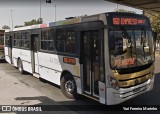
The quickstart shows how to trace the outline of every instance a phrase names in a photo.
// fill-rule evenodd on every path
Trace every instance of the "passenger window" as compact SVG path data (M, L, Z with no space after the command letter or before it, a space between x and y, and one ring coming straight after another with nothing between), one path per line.
M18 32L16 33L14 33L14 39L13 46L18 47L20 47L21 43L20 40L21 36L19 35L22 35Z
M25 31L27 32L22 32L21 46L22 47L28 49L29 49L30 40L29 39L29 32Z
M51 30L44 30L43 32L42 30L41 37L41 50L54 51L54 46L53 35L50 35L54 33L51 33ZM53 31L52 30L52 32L53 32Z
M74 30L70 29L71 28L67 29L68 28L64 29L65 28L61 29L58 29L57 31L56 44L56 48L57 52L65 53L70 54L75 54L76 53L75 48L76 50L76 46L75 39L76 41L75 34Z

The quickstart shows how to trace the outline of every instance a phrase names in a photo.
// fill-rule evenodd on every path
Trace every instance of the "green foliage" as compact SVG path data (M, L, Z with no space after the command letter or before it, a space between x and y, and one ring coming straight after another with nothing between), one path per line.
M24 26L28 26L32 25L39 24L43 23L43 19L41 18L37 19L38 20L34 19L33 19L30 21L26 21L24 22Z
M156 32L160 32L160 15L156 14L154 15L148 15L148 17L149 17L152 29L152 31Z
M10 27L6 25L5 25L1 28L4 29L10 29Z
M23 25L17 25L13 28L16 28L23 27Z
M29 26L37 24L42 24L43 23L43 19L41 18L37 19L38 20L34 19L33 19L30 21L26 21L25 20L24 25L17 25L13 28L25 27L23 26Z

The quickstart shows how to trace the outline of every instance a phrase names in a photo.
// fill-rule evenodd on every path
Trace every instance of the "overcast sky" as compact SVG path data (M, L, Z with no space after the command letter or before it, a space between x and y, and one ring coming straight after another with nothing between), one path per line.
M116 7L117 9L117 4L112 3L101 0L52 0L52 4L46 3L46 0L41 0L41 16L44 20L44 24L45 23L53 22L55 19L55 14L54 16L55 8L52 6L56 5L56 20L64 20L65 17L80 16L85 14L90 15L96 14L99 13L115 11ZM33 19L38 19L40 16L40 0L0 0L0 23L0 27L4 26L2 25L7 25L11 27L12 23L11 18L11 10L14 10L12 11L13 21L13 25L23 25L25 21L29 21ZM118 5L118 8L122 8L128 10L134 11L139 14L143 13L142 12L141 10L136 9L127 7L120 5Z

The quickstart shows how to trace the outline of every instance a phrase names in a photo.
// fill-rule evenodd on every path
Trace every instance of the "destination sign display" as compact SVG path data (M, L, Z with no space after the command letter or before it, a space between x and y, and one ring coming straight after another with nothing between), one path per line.
M149 20L148 18L142 15L127 13L109 13L107 16L108 20L108 24L111 24L113 26L146 26L150 25Z
M146 20L144 19L137 18L131 17L133 18L119 17L114 17L112 20L113 25L145 25L146 24Z

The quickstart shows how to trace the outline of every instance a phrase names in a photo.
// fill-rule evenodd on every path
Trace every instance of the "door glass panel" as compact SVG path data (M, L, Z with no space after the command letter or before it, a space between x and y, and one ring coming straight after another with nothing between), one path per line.
M92 95L97 96L99 95L98 81L100 80L100 68L101 54L102 56L101 51L102 53L101 48L101 41L102 41L99 37L99 31L86 31L88 32L83 32L82 36L83 38L83 75L84 87L84 91Z
M8 49L9 53L10 61L12 64L12 42L13 36L9 36L9 51Z
M37 37L35 37L34 40L34 52L37 52Z
M93 32L93 40L92 55L92 62L93 72L92 70L93 74L93 78L94 76L93 81L93 90L94 94L98 95L99 93L98 83L100 75L100 63L101 49L100 51L101 48L100 47L101 39L99 39L98 31L94 31L96 32Z
M91 74L91 70L90 72L91 66L91 56L90 45L90 41L89 36L90 38L90 33L88 32L84 32L83 37L83 44L84 50L83 48L84 52L83 55L84 53L84 65L83 69L84 73L84 90L88 92L90 92L90 80L91 76L90 78Z

